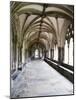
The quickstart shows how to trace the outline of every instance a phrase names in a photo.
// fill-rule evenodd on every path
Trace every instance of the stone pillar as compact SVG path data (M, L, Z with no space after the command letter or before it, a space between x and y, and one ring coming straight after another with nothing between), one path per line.
M44 58L46 58L46 50L44 50Z
M73 44L73 67L74 65L74 20L73 18L73 23L72 28L73 28L72 32Z
M50 49L50 59L52 59L52 49Z
M18 60L18 68L19 66L19 49L18 47L18 52L17 56Z
M16 52L17 58L17 60L16 67L17 65L16 69L18 69L19 63L19 54L18 50L19 52L18 47L17 45L17 54Z
M29 54L28 49L25 49L25 58L26 60L29 56ZM33 52L34 51L30 51L30 56Z
M16 62L17 58L16 60L17 47L17 34L16 36L13 32L11 38L12 42L11 40L12 44L11 42L12 50L11 49L12 53L11 56L12 54L12 70L16 70Z
M70 43L70 39L69 37L67 41L68 45L68 65L69 63L69 47Z
M68 45L68 65L69 63L69 43Z
M53 59L54 57L54 49L51 49L50 52L50 58Z
M40 50L42 50L41 54L42 52L42 58L43 56L43 49Z
M22 48L20 48L20 65L22 62Z
M18 47L18 68L19 70L21 63L22 65L22 47Z
M42 56L44 59L44 49L42 49Z
M12 64L13 62L12 69L15 70L16 70L16 44L14 42L13 46L13 50L12 54L13 58L12 61L13 59Z
M54 49L52 49L52 57L54 60Z
M47 52L47 56L49 59L49 49Z
M23 41L23 45L22 48L23 46L22 51L22 63L25 63L25 46Z
M45 51L45 55L48 59L48 54L49 54L48 50Z
M58 47L58 60L59 62L63 62L64 60L64 47Z

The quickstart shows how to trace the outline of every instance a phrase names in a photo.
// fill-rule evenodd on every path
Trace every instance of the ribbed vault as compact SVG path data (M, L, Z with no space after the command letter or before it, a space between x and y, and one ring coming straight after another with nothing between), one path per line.
M23 49L26 52L28 49L32 47L36 44L37 46L41 44L45 51L55 48L53 47L57 45L58 48L64 48L65 41L67 38L66 34L68 33L67 31L70 25L75 26L73 25L74 15L74 8L71 4L70 6L68 5L49 4L31 3L18 2L12 1L11 4L11 10L10 8L11 14L11 34L12 46L15 45L14 48L15 49L17 48L21 50ZM71 32L72 30L74 28L71 28ZM72 31L72 35L73 37L73 33Z
M27 3L15 2L11 2L11 16L12 14L11 18L12 18L11 20L13 25L12 26L14 30L14 35L15 33L18 39L18 41L22 46L22 44L24 40L29 40L30 42L30 38L33 37L35 38L36 35L36 39L37 37L39 42L39 39L42 38L48 41L50 41L50 37L49 39L45 36L45 32L47 32L48 36L50 35L48 34L53 34L53 36L55 40L58 44L59 38L58 40L59 34L63 34L59 32L60 29L60 32L62 27L63 27L65 20L69 20L68 21L66 24L70 23L70 22L73 18L73 7L69 7L68 5L63 6L65 5L61 5L51 4L53 5L49 4L51 5L47 4L43 4ZM60 23L58 26L57 24L59 23L62 22L60 26ZM41 34L43 32L44 32L44 34ZM42 35L41 36L40 38L40 34ZM59 31L58 29L59 26ZM58 22L57 20L58 18Z

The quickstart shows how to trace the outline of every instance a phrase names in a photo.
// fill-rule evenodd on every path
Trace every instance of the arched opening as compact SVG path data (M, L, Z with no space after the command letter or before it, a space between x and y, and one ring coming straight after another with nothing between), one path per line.
M73 38L70 39L69 52L69 64L72 65L73 65Z
M35 49L35 58L39 58L39 50L37 49Z
M73 57L73 52L74 46L73 48L74 40L74 21L73 23L74 17L74 7L69 5L62 5L50 4L46 4L30 3L17 2L13 1L11 4L11 30L11 73L12 85L11 85L14 90L12 93L11 92L13 98L16 94L16 97L38 96L49 95L61 95L65 93L66 94L72 94L73 89L73 85L69 83L72 82L73 84L74 82L74 76ZM70 81L71 82L68 82L67 79ZM20 75L19 76L19 77L16 76ZM52 84L53 82L54 84L54 85ZM66 84L65 86L63 85ZM51 91L54 90L56 91Z

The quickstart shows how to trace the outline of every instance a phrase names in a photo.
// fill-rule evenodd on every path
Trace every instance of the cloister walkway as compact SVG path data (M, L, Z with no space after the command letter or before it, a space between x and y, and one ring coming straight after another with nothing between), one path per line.
M44 61L42 60L33 60L31 61L30 61L24 66L22 70L19 74L16 79L11 81L13 85L12 86L11 93L12 97L25 97L40 96L59 95L72 94L73 92L73 84L63 76L50 66Z

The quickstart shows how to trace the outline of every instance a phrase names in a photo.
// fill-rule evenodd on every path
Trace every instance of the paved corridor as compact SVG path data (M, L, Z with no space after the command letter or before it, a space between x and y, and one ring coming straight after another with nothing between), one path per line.
M72 94L73 94L73 84L60 74L54 69L47 64L47 63L42 60L33 60L35 61L31 61L26 64L23 69L22 72L20 72L16 79L11 81L12 83L11 96L14 97L27 97L38 96L42 96L57 95Z

